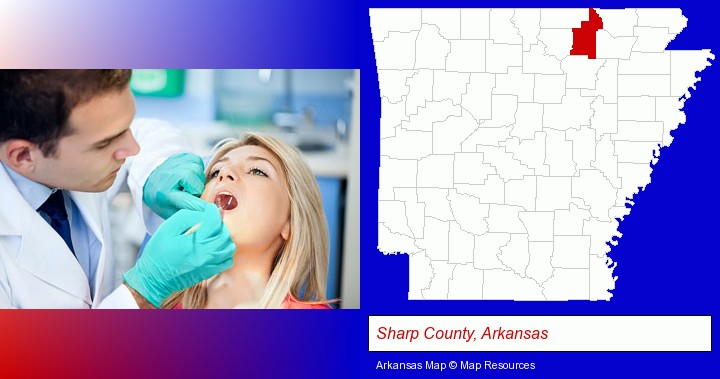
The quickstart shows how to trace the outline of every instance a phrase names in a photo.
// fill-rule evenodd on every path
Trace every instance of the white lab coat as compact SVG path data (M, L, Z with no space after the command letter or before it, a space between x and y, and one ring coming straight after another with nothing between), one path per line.
M115 275L109 212L109 203L126 181L137 208L150 232L154 231L162 220L142 204L142 188L149 174L168 157L179 152L188 151L189 144L178 131L162 121L137 119L132 123L131 130L141 147L139 154L126 160L111 188L105 192L95 193L68 191L89 229L101 243L100 256L95 277L95 299L91 298L87 276L62 239L42 217L26 202L5 171L0 166L0 308L138 308L127 287L114 282Z

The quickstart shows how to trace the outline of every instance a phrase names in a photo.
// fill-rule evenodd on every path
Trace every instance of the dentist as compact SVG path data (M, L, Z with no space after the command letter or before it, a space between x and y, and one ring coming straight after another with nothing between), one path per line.
M133 120L135 112L134 98L129 88L130 70L0 70L0 308L156 308L171 294L230 268L235 247L216 207L198 199L205 186L203 162L199 157L185 153L187 143L176 130L157 120ZM109 201L126 184L149 231L154 233L136 265L123 275L123 284L114 283L114 259L109 214ZM201 227L189 236L186 231L197 224Z

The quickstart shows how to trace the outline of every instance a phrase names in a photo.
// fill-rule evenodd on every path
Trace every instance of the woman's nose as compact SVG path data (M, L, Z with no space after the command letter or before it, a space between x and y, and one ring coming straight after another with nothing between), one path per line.
M221 182L224 180L234 181L235 179L232 174L228 171L224 170L221 170L219 174L219 182Z

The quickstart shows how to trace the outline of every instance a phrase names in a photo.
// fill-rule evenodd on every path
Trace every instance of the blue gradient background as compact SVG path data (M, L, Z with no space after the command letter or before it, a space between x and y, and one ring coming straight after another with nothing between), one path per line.
M718 63L704 71L698 89L686 103L687 123L674 132L675 141L663 150L647 190L636 196L632 212L620 225L624 234L611 256L619 262L617 287L612 302L535 302L407 301L408 259L405 255L385 256L377 252L377 204L380 106L368 12L369 7L585 7L612 8L639 7L681 7L689 20L688 27L670 44L670 49L711 48L716 55L720 52L720 39L716 38L718 4L673 1L584 2L560 1L535 2L321 1L309 3L270 1L232 5L216 0L176 2L172 1L78 1L51 2L0 0L0 66L23 68L55 67L212 68L362 68L361 202L366 205L361 216L361 310L319 311L0 311L0 377L251 377L274 378L301 377L526 377L706 377L715 375L718 353L368 353L367 314L581 314L716 314L718 310L718 249L716 234L719 210L715 159L720 132L716 120L719 82ZM375 371L377 361L427 361L457 360L534 361L535 371L431 372Z

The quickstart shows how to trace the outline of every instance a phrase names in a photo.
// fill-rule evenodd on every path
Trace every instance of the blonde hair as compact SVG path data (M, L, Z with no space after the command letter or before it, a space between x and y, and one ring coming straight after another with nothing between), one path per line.
M206 171L213 167L215 163L230 151L243 146L256 146L264 148L271 152L280 162L288 185L287 192L290 202L290 234L274 257L271 274L264 293L259 302L259 308L280 308L288 295L303 302L314 303L326 303L326 285L327 281L329 240L328 229L319 188L313 173L298 151L275 137L256 133L246 133L239 139L222 140L214 149L215 153ZM181 301L183 308L204 308L207 303L208 280L173 294L163 303L162 308L173 308Z

